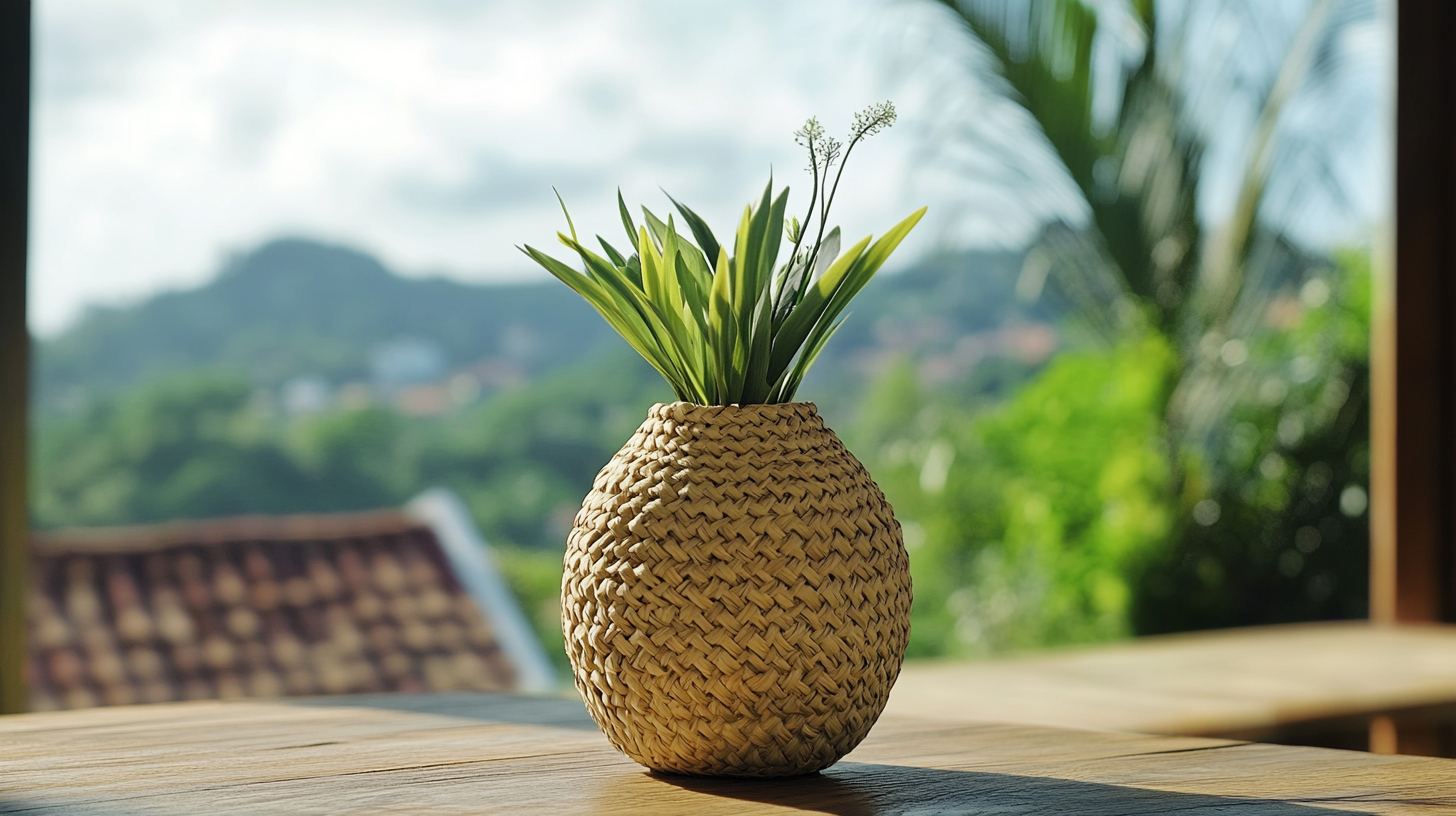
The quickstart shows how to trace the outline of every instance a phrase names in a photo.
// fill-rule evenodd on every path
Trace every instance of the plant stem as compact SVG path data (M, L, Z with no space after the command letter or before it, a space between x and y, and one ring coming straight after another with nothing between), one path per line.
M819 180L817 159L812 139L809 144L809 149L811 161L811 171L813 175L813 182L811 188L811 198L806 215L801 227L790 256L790 265L791 269L793 260L797 255L813 216L815 203L817 202L819 189Z

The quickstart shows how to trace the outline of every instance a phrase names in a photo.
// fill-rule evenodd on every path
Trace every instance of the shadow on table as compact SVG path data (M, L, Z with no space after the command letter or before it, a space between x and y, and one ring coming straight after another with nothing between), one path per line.
M1242 797L1168 792L1097 783L983 772L945 770L847 762L814 776L773 780L697 778L653 773L650 780L688 791L727 799L789 807L836 816L880 816L884 814L993 814L1011 816L1018 814L1065 814L1079 816L1162 816L1172 813L1187 816L1236 813L1242 816L1329 816L1332 812L1321 804L1359 805L1362 800L1334 797L1311 800L1304 803ZM632 794L643 795L640 776Z
M580 699L574 697L561 697L462 692L458 693L402 694L395 693L387 694L287 699L281 702L290 705L314 707L369 708L463 718L480 721L586 730L597 730Z

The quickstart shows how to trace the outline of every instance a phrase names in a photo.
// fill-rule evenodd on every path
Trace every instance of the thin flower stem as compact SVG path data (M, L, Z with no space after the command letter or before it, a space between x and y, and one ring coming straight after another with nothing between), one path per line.
M850 155L857 144L866 137L893 123L896 117L893 107L887 103L885 108L871 107L874 117L866 121L857 116L853 135L840 160L833 184L821 204L820 222L816 239L808 265L811 271L819 255L828 214L831 208L840 181ZM802 299L803 293L807 288L807 277L800 289L799 298ZM826 163L824 183L828 181L827 177L829 168Z
M812 139L809 144L809 148L813 178L811 197L806 215L801 227L790 256L790 269L794 259L797 255L814 213L814 207L818 197L819 187L818 163Z

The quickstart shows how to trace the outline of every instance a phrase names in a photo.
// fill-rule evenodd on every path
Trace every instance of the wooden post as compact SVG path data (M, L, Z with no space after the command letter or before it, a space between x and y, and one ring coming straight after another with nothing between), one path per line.
M1392 291L1377 310L1374 352L1371 603L1372 619L1383 623L1456 621L1456 48L1456 5L1442 0L1401 0L1398 6L1397 34L1395 272Z
M0 1L0 714L26 710L24 677L27 553L26 476L29 335L26 324L31 13L30 0Z

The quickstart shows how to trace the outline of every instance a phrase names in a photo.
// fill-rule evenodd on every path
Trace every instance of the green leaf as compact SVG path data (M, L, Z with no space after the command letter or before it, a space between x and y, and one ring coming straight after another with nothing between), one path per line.
M699 361L703 339L688 323L689 316L685 315L686 303L677 273L677 260L681 255L678 236L670 220L663 230L663 255L657 256L645 229L641 231L642 255L645 261L649 258L653 268L652 289L647 292L648 298L658 309L664 324L671 334L681 353L686 372L692 376L695 387L701 388L702 373ZM644 283L649 278L644 265Z
M658 247L662 247L666 239L667 225L657 218L646 206L641 207L645 218L645 222Z
M569 229L574 240L576 237L576 232L567 208L559 192L553 186L553 192L556 196L560 206L567 221Z
M630 215L630 212L622 196L620 188L619 187L618 192L619 211L624 229L628 237L628 244L632 246L636 246L637 236L637 229Z
M818 315L805 341L807 348L815 348L825 342L834 329L833 322L852 299L870 280L894 250L925 214L926 208L922 207L890 230L861 255L856 250L866 242L862 242L840 258L808 292L801 307L809 306L812 294ZM855 260L846 266L840 265L853 255ZM818 297L826 296L822 307L818 307ZM838 281L831 280L837 274Z
M689 253L679 253L674 260L674 266L684 298L686 309L697 324L702 335L707 338L708 292L711 285L711 278L708 279L708 286L703 286L704 282L689 266Z
M662 279L664 275L662 267L662 258L648 234L646 227L639 227L638 254L641 260L642 276L642 290L648 299L661 305L664 297Z
M772 348L772 333L770 325L772 321L771 301L765 296L759 300L755 313L744 380L744 387L738 401L742 405L762 403L768 398L771 388L767 378Z
M885 233L870 249L866 254L866 262L871 265L871 275L884 263L903 240L918 223L922 219L928 208L921 207Z
M639 255L635 253L627 259L624 271L629 280L631 280L636 287L640 289L642 285L641 263Z
M609 258L616 267L625 267L627 263L626 259L611 245L603 238L597 234L597 239Z
M604 275L610 277L610 292L615 295L624 311L634 311L641 319L660 350L668 368L674 373L670 376L665 375L676 391L686 399L695 401L702 398L703 388L692 350L692 343L685 331L681 315L668 314L638 289L627 284L624 277L609 275L614 271L602 262Z
M679 245L685 248L680 256L686 267L696 281L699 289L706 293L711 287L711 280L713 276L713 270L701 252L696 250L690 243L683 242Z
M718 404L730 404L730 372L737 333L737 319L734 313L731 297L732 264L725 249L720 246L718 259L710 293L708 318L710 345L714 362L714 378Z
M663 297L659 302L663 309L681 317L685 304L684 296L676 272L676 260L681 254L682 244L671 218L665 228L662 242L663 252L660 270Z
M775 332L779 330L790 311L794 309L810 281L816 276L821 276L838 256L841 243L841 229L836 225L817 247L819 251L816 255L812 250L804 254L804 258L795 259L795 264L785 271L780 282L779 292L776 297ZM813 270L809 268L805 259L809 257L815 258Z
M809 335L816 323L820 322L832 295L851 268L862 256L871 239L868 235L841 255L815 283L808 288L802 300L786 318L775 339L771 371L776 372L786 369Z
M677 210L683 217L694 237L706 260L711 259L716 259L719 253L719 244L705 221L692 210L675 199L664 191ZM714 261L708 260L707 263L710 267Z
M737 251L736 261L740 275L738 296L743 312L741 316L745 338L748 333L753 311L759 298L766 289L761 274L761 263L772 211L772 178L764 190L761 202L752 211L746 239L740 242L744 248Z
M823 273L837 257L841 247L841 229L836 225L819 245L819 252L814 265L813 275L817 276Z
M779 391L772 395L772 402L787 402L792 400L808 370L813 364L828 341L839 329L847 319L847 315L841 319L806 349L781 386Z
M760 297L767 299L777 257L783 242L783 226L789 188L785 186L771 206L766 218L765 231L762 238L758 261L757 280Z
M670 363L655 342L651 332L641 318L628 310L623 310L621 301L608 289L586 275L580 273L554 258L528 245L522 248L523 252L580 295L602 315L604 319L676 389L675 377Z
M891 229L871 246L859 261L851 267L842 284L838 286L825 310L823 320L833 320L864 287L923 216L927 209L923 207Z

